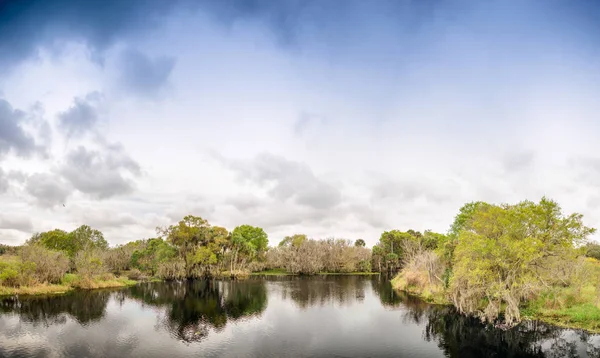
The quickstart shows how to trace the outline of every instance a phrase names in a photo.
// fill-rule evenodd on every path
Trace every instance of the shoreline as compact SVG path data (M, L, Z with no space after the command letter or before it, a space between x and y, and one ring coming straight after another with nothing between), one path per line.
M529 307L525 307L521 308L522 318L521 322L530 321L538 321L547 324L565 329L584 331L593 334L600 334L600 321L596 320L589 320L581 322L573 321L574 317L559 313L559 310L549 310L545 313L537 309ZM418 299L419 299L428 304L442 306L454 306L451 302L438 296L426 296L416 291L408 289L402 289L395 286L393 280L390 280L393 289L398 292L403 292ZM518 324L512 328L516 328L520 325Z
M124 276L120 276L110 280L92 279L87 286L83 286L73 285L69 283L53 284L43 284L32 286L12 287L0 286L0 299L12 296L33 296L56 295L66 294L76 290L90 290L110 288L121 288L133 286L145 282L159 282L164 280L153 278L146 280L132 280ZM239 277L236 279L245 279L249 277L272 276L304 276L302 275L276 270L268 270L270 271L253 272L244 277ZM343 273L321 272L313 275L304 275L307 276L371 276L378 275L381 273L375 272L355 272ZM227 280L233 279L226 276L216 277L214 279Z
M95 279L89 280L85 285L79 286L68 283L54 284L42 284L33 286L11 287L0 286L0 299L12 296L33 296L56 295L66 294L76 290L90 290L110 288L117 288L128 287L136 285L143 281L132 280L124 277L117 277L114 279L105 280Z

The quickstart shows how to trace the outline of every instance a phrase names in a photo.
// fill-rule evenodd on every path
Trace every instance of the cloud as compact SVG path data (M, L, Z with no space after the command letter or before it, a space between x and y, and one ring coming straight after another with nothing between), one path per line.
M135 184L131 178L141 176L141 170L139 164L128 155L120 144L105 144L101 151L89 150L82 146L68 153L65 161L58 172L79 191L99 199L106 199L114 196L126 194L133 192Z
M419 199L424 199L429 202L436 203L443 203L451 201L460 190L460 186L452 180L433 180L424 178L418 179L407 179L401 180L381 180L372 186L371 193L371 200L375 202L382 201L391 200L406 204L413 202Z
M317 178L308 166L304 163L288 160L282 157L270 154L260 154L250 161L226 161L228 167L236 173L240 182L249 182L260 187L268 189L268 195L277 201L284 202L291 200L297 204L315 209L330 209L341 203L342 198L340 190L333 185Z
M318 115L308 113L303 111L299 116L296 122L294 122L293 128L293 132L295 136L300 137L307 131L310 126L317 122L321 124L325 123L324 118Z
M27 178L25 188L28 193L35 198L38 204L43 207L51 207L64 204L66 200L73 190L71 186L67 183L59 176L55 174L43 173L35 173Z
M33 230L33 226L30 218L25 216L8 214L4 213L0 213L0 229L21 231L25 233L31 233Z
M22 126L24 120L26 116L24 112L12 108L12 107L6 100L0 99L0 158L11 151L22 157L29 157L35 152L39 150L32 136L26 132Z
M58 0L54 1L35 0L23 2L18 1L3 4L0 19L2 26L0 33L0 51L3 55L0 59L0 71L9 69L20 62L36 55L40 48L58 50L61 40L82 41L91 49L94 57L102 63L102 52L118 41L138 33L154 29L162 22L181 1L149 2L143 0L113 1L100 1L92 4L75 0Z
M86 224L102 231L112 229L116 229L140 224L140 221L130 213L124 212L117 212L113 209L92 207L88 206L77 205L75 206L69 206L68 210L73 213L78 223Z
M8 178L7 176L2 169L1 167L0 170L0 194L4 193L8 190L9 184Z
M514 153L509 154L504 157L502 162L503 168L507 173L518 172L525 170L529 168L534 164L535 154L529 150L524 152L520 152Z
M93 129L99 119L98 109L97 106L102 100L102 95L98 92L90 92L83 98L76 97L74 100L74 104L67 110L58 114L59 122L59 127L66 132L68 137L75 136L80 136Z
M132 92L143 96L152 97L156 95L167 83L170 75L175 65L175 58L167 56L160 56L152 58L145 54L135 49L126 49L121 55L118 81L123 90Z

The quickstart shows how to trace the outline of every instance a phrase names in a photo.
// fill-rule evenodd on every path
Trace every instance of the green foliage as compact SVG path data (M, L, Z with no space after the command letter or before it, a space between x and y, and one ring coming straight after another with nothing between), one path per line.
M404 232L397 230L383 232L378 243L373 247L372 256L372 268L384 272L394 272L399 270L408 260L407 255L411 255L411 252L421 249L435 250L444 245L449 238L445 235L426 230L423 234L417 231L411 230Z
M59 283L64 274L69 270L69 260L64 252L49 250L40 245L26 245L21 249L20 256L22 262L27 263L32 263L35 270L33 276L37 283Z
M302 234L295 234L291 236L286 236L279 244L280 248L281 247L289 246L298 247L304 242L308 239L306 235Z
M87 225L83 225L69 233L63 230L56 229L51 231L34 234L28 241L29 245L39 244L51 250L65 252L72 260L78 252L84 249L92 248L96 248L104 250L108 249L108 243L104 238L102 233L98 230L93 229Z
M574 261L577 247L595 230L582 225L582 215L576 214L565 216L556 202L544 198L538 203L524 201L515 205L499 205L479 204L464 210L471 216L467 219L461 218L453 261L453 273L450 282L450 289L455 304L462 312L479 315L490 321L495 320L503 308L505 319L509 324L520 320L519 306L523 300L539 292L542 287L547 287L560 278L556 273L566 270ZM487 303L485 307L480 306L482 301Z
M366 245L365 241L362 239L357 239L354 244L355 246L360 247L365 247Z
M600 244L590 242L583 247L585 256L593 258L597 260L600 260Z
M262 228L250 226L251 225L241 225L234 229L231 235L233 244L239 251L244 252L254 257L265 251L268 245L268 237Z

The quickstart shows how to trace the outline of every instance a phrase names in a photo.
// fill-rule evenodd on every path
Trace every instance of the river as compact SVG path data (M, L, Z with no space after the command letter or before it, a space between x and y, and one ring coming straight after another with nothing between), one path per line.
M487 328L475 320L457 315L451 307L433 306L393 291L388 281L380 277L342 276L297 277L296 276L253 278L242 281L207 281L146 283L125 289L78 291L60 296L0 299L0 357L301 357L600 357L600 336L578 331L560 329L542 324L529 323L507 331Z

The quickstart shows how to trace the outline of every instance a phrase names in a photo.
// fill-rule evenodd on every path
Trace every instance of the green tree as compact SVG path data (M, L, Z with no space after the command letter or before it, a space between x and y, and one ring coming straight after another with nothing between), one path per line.
M104 250L108 249L108 244L101 231L93 229L87 225L83 225L69 233L62 230L56 229L51 231L34 234L28 241L29 244L40 244L48 249L58 251L64 251L72 260L78 252L84 249L93 248Z
M284 246L289 246L298 247L304 242L308 239L306 235L302 234L295 234L291 236L286 236L279 244L279 246L283 247Z
M188 215L176 224L165 228L157 228L157 232L171 244L176 247L180 258L184 260L185 266L186 277L191 278L197 275L197 265L205 261L205 250L200 248L209 243L211 237L210 232L211 227L207 220L192 215Z
M357 239L354 244L357 247L365 247L366 245L365 241L362 239Z
M231 234L231 238L233 249L233 253L231 263L231 271L235 270L239 266L243 267L248 261L257 259L263 255L267 248L268 244L268 237L262 228L250 226L251 225L242 225L235 228Z
M543 198L538 204L526 200L515 205L499 205L479 204L467 207L459 216L468 212L468 216L458 227L458 232L450 234L458 236L453 261L453 271L450 283L451 296L459 311L470 314L477 314L489 321L495 320L503 308L506 322L511 324L520 320L519 304L526 298L553 284L556 279L557 267L565 267L573 264L578 246L584 243L588 235L593 233L594 229L585 226L582 221L582 215L577 213L565 216L556 202Z

